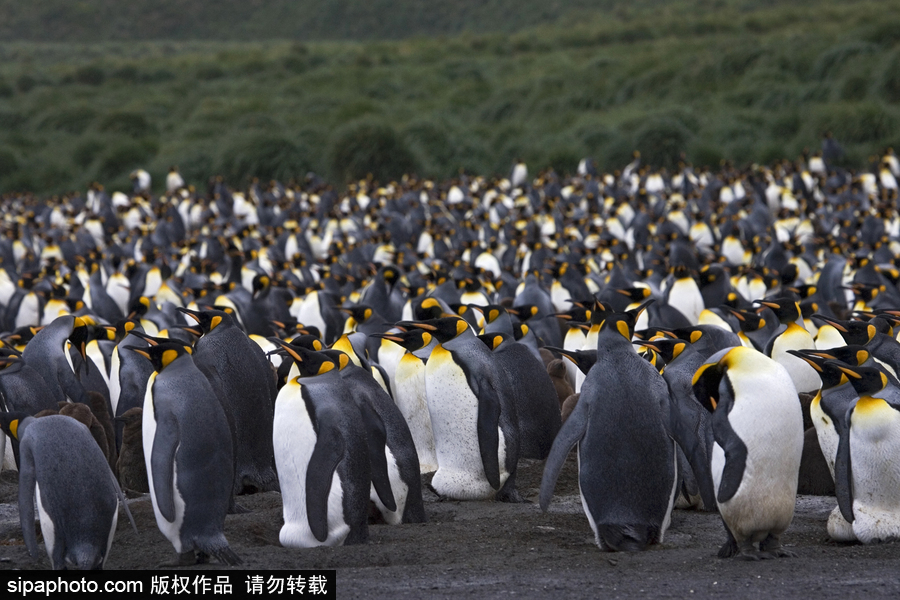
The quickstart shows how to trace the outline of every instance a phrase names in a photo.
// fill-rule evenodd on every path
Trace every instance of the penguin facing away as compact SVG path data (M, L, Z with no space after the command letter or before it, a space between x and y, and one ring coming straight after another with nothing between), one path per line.
M668 389L659 372L637 354L632 344L633 328L646 303L634 310L607 315L598 332L597 361L590 370L582 386L578 403L556 437L547 460L541 485L540 502L542 510L547 509L562 465L571 449L577 445L579 468L579 485L584 509L599 548L610 551L643 550L649 545L661 542L669 523L677 488L677 472L674 443L667 432L668 412Z
M743 346L723 350L710 357L696 372L693 379L694 393L702 405L712 413L713 446L710 466L717 504L729 537L719 551L720 558L738 557L747 560L788 556L793 554L781 546L780 536L788 527L793 517L804 437L802 413L790 375L784 367L760 352ZM759 542L759 551L753 546Z
M38 547L34 532L34 508L37 507L47 553L55 570L66 569L70 566L79 569L103 569L109 554L118 520L118 501L121 500L133 528L134 521L105 458L86 427L71 417L53 415L36 419L23 413L4 413L0 418L0 427L19 442L20 454L18 506L24 541L32 557L37 559Z

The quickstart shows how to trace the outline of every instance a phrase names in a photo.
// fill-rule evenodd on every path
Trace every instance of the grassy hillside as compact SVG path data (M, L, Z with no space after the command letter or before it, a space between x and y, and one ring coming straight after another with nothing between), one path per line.
M773 4L772 0L715 0L682 2L667 0L455 0L440 2L425 0L133 0L126 2L115 0L44 0L29 3L18 0L0 0L0 41L79 42L154 40L258 41L272 39L286 39L303 41L397 39L417 36L454 35L462 32L485 33L508 33L540 25L580 23L587 15L612 15L616 18L647 9L688 14L733 8L745 12L753 7Z
M178 164L189 180L199 183L214 172L238 185L253 175L286 179L314 170L338 181L370 172L382 178L407 170L445 178L463 169L485 173L505 172L517 156L536 168L550 165L563 172L573 170L579 158L590 153L609 168L624 165L634 147L657 165L674 164L682 150L693 163L716 164L722 157L741 162L796 157L804 147L817 148L823 131L832 130L856 165L887 145L900 146L900 17L899 2L819 2L809 7L694 1L584 14L577 22L522 30L512 35L492 33L366 42L106 42L94 44L14 42L0 45L0 190L25 189L48 193L83 187L95 179L124 187L130 169L146 167L160 184L169 165Z

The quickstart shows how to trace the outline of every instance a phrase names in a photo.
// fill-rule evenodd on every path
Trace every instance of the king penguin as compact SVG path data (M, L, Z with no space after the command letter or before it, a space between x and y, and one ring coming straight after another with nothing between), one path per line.
M179 555L179 564L190 563L197 551L197 562L204 562L210 554L227 565L241 564L241 560L230 548L224 534L225 517L230 505L233 477L233 452L230 432L223 410L211 386L192 360L189 348L175 342L166 342L148 348L131 350L150 360L155 370L148 382L143 408L142 438L151 498L158 527Z
M713 446L710 466L717 503L729 537L719 551L719 558L739 557L750 560L793 555L781 546L780 536L789 526L793 517L804 437L802 413L790 375L783 366L758 351L741 346L720 351L708 359L696 372L692 381L695 396L712 414ZM753 546L759 542L759 551Z
M81 570L102 569L108 557L117 525L119 499L134 528L134 523L115 478L102 452L85 426L70 417L53 415L36 419L23 413L4 413L0 418L2 429L18 441L20 454L18 507L25 546L33 558L37 558L38 548L34 527L34 510L36 504L47 553L55 570L65 569L70 566Z
M580 491L584 510L600 548L609 551L636 551L661 542L669 523L677 489L677 475L675 445L667 431L669 398L666 384L657 370L638 355L632 343L633 327L647 303L631 311L609 314L600 325L598 335L597 360L584 381L578 403L555 439L545 466L540 493L541 509L547 510L560 470L569 452L577 445Z

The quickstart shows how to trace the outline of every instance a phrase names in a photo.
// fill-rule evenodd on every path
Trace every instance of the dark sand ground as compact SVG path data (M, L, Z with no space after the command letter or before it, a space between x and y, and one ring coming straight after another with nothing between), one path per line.
M620 554L599 551L579 500L574 454L562 472L549 513L542 513L536 502L543 462L521 461L519 471L519 489L532 503L515 505L487 502L440 502L429 492L424 492L429 523L397 526L371 525L369 545L300 550L280 548L278 534L282 521L280 496L275 492L240 497L239 502L252 512L228 516L225 535L248 569L336 569L339 598L503 597L605 598L900 598L900 543L871 546L839 545L827 541L825 522L835 503L833 498L800 496L793 523L782 539L798 558L750 562L717 559L716 553L725 536L717 514L676 510L663 544L642 553ZM149 495L130 502L140 532L136 536L122 515L107 565L107 569L150 569L175 557L171 546L156 527ZM33 562L23 545L15 509L16 472L6 471L0 479L0 503L13 503L0 506L0 569L46 569L50 565L45 553ZM186 569L222 569L214 563Z

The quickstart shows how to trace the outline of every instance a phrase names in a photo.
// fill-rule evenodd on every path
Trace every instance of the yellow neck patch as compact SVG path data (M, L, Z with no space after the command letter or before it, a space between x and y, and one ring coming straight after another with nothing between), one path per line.
M167 367L168 365L178 357L178 352L175 350L165 350L162 355L162 361L163 368Z

